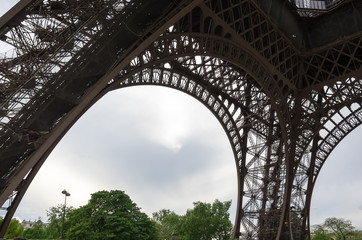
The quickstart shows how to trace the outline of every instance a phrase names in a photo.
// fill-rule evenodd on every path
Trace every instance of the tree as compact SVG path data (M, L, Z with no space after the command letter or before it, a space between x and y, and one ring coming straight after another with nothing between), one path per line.
M337 239L346 239L346 237L347 235L352 233L354 229L350 220L346 220L341 218L337 218L333 217L334 218L327 218L324 223L324 226L331 231L336 235Z
M182 216L177 215L177 214L172 211L164 209L160 210L160 211L153 213L153 220L157 223L158 233L159 238L163 240L181 240L182 238L181 228L182 224Z
M232 225L228 211L229 211L231 205L231 201L221 202L219 200L215 200L213 204L212 205L213 223L215 227L215 234L214 238L218 240L222 240L231 239L233 225Z
M47 211L47 215L49 224L47 228L46 229L46 236L51 239L56 239L60 238L62 229L62 222L64 211L64 204L60 204L55 207L52 207ZM69 219L68 218L69 213L75 208L71 207L66 207L65 210L65 220ZM68 229L67 221L65 221L64 225L64 229Z
M215 200L213 204L198 202L194 203L194 209L188 210L183 220L182 226L182 230L184 239L189 240L199 239L200 240L209 240L213 239L222 240L227 240L231 239L232 224L229 219L229 215L228 211L231 205L231 201L221 202L219 200Z
M327 230L325 229L323 225L315 225L314 228L313 234L312 232L313 238L311 239L316 240L330 240L330 237Z
M114 190L112 191L100 191L91 195L91 198L86 205L72 211L69 215L69 219L67 222L69 228L66 235L68 239L83 239L104 240L109 239L132 240L153 240L157 239L157 233L156 224L148 218L146 214L142 213L135 203L133 203L129 196L122 191Z
M355 230L352 234L352 238L350 239L358 240L362 240L362 231L360 230Z
M22 226L18 220L14 218L14 219L11 220L6 232L4 236L5 239L13 239L15 237L21 237L23 236L23 232L24 230ZM4 219L0 218L0 226L1 224L3 220Z
M346 219L331 217L333 218L327 218L322 225L315 225L314 227L314 231L312 232L313 238L313 240L325 240L330 239L343 240L354 235L356 236L352 239L359 239L355 237L359 236L358 235L358 232L354 231L355 227L354 228L350 220L344 220Z
M23 235L24 235L25 238L32 239L45 239L47 236L44 224L43 223L39 218L32 227L25 230Z

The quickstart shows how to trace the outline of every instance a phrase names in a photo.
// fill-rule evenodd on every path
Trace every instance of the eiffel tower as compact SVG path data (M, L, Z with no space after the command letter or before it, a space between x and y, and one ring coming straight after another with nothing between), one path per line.
M310 209L312 192L321 168L332 151L344 137L362 123L361 95L362 91L362 1L356 0L122 0L21 0L0 19L0 40L11 46L11 50L0 57L0 204L9 204L0 232L2 236L28 187L52 150L82 114L109 91L129 86L146 85L166 86L188 94L204 104L218 119L230 141L238 171L238 204L233 235L238 239L310 239Z

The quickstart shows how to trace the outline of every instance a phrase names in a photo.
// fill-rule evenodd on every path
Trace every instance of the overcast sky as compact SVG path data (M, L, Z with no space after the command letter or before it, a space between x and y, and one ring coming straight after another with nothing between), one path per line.
M33 220L39 217L46 221L46 210L53 206L64 203L64 195L60 194L64 188L72 194L67 199L67 205L78 207L87 203L91 193L101 190L119 189L124 191L150 216L154 212L164 208L170 209L179 214L184 214L194 201L212 202L216 199L223 201L232 200L231 218L234 223L237 188L235 164L228 140L221 126L212 114L199 102L187 95L177 91L160 87L131 87L109 93L84 115L61 141L45 163L34 180L15 214L20 219ZM335 150L321 171L313 196L311 215L311 224L318 224L328 217L338 217L351 220L354 225L362 229L362 176L360 172L362 168L361 155L362 151L360 139L362 129L358 129L349 135ZM0 7L3 13L17 1L3 0Z

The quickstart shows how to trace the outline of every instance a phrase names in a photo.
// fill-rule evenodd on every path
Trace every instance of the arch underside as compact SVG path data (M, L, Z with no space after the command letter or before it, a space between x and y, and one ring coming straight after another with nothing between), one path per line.
M240 48L231 41L208 34L202 34L193 32L180 34L177 28L186 28L176 25L170 28L168 33L162 36L142 54L135 58L120 74L118 78L112 81L119 82L120 87L125 76L132 75L126 80L127 84L142 82L146 84L162 84L162 74L170 69L182 72L195 81L202 82L214 97L223 99L226 94L243 111L250 112L257 118L252 122L266 123L261 130L255 131L255 126L249 128L248 119L244 120L240 134L242 138L241 164L237 153L235 158L240 175L239 184L239 195L242 188L243 195L238 204L240 208L237 213L235 237L240 229L242 237L251 238L268 239L276 237L280 228L284 201L286 178L292 178L290 189L291 200L288 207L289 215L287 221L294 222L291 232L302 239L309 231L309 209L312 189L309 182L320 167L313 162L316 156L311 156L311 152L324 147L320 144L312 147L314 139L321 138L316 130L325 128L326 123L338 109L350 103L358 101L361 94L360 81L353 76L342 83L337 81L333 86L300 94L300 99L292 95L293 90L286 90L284 85L268 72L268 65L255 59L248 49ZM300 119L298 133L287 128L277 119L283 119L286 110L292 115L298 110ZM289 139L293 137L283 135L283 127L287 134L299 135L295 142L293 153L287 153L283 139ZM150 78L154 78L154 82L147 80L140 69L148 67L152 69L156 66L160 67L158 71L145 73ZM179 80L175 77L175 87L180 83L181 89L189 89L188 80ZM295 163L292 167L291 174L287 172L287 162L285 157L289 154ZM244 86L242 79L235 74L225 65L242 75L249 76ZM251 102L257 103L259 110L247 109ZM244 135L250 132L256 133L253 139ZM247 181L245 176L252 172L253 179ZM282 122L289 122L291 129L293 123L289 118ZM191 95L195 95L194 87L190 87ZM235 154L240 146L233 146ZM208 31L217 31L209 25ZM257 87L258 91L249 89L253 86ZM285 94L285 101L278 100ZM287 110L282 104L288 105ZM248 192L244 191L243 188L248 188ZM204 21L210 24L208 18ZM224 31L220 30L223 34L228 35ZM283 79L283 75L276 75ZM229 105L229 101L224 104Z
M163 36L145 51L130 62L129 66L123 69L120 74L109 83L108 90L129 86L142 84L166 86L180 90L194 97L204 103L216 116L228 135L234 154L238 173L239 193L237 216L235 223L236 229L235 236L250 239L269 239L274 237L279 227L287 176L285 154L285 146L282 140L281 126L269 96L252 76L256 76L252 69L238 61L239 66L230 61L235 60L223 52L221 56L224 60L216 57L221 45L223 49L232 49L232 43L229 47L227 42L220 43L220 39L216 38L216 43L207 43L204 38L195 35L191 37L170 32L167 37ZM295 168L293 184L291 191L290 218L294 223L293 232L300 236L309 231L309 209L311 194L309 183L312 166L316 174L321 167L320 155L327 142L330 152L343 137L339 134L339 141L333 140L329 135L334 135L342 127L348 131L344 131L345 136L359 124L360 109L355 109L358 103L354 103L352 109L349 105L338 111L339 107L359 99L360 93L358 85L362 82L351 77L341 88L340 83L325 91L333 94L323 94L325 98L337 99L344 98L345 102L322 100L323 104L322 109L333 108L325 115L319 111L311 111L312 100L304 97L302 106L306 118L304 122L311 126L316 117L311 118L306 114L320 114L320 133L330 128L331 122L335 115L350 109L349 116L341 117L342 121L332 121L340 125L331 130L328 136L319 134L317 147L312 147L313 141L302 149L305 140L315 136L311 134L309 129L305 129L303 133L306 138L299 141L295 156L299 165ZM234 56L246 55L240 50L233 49L239 53ZM230 125L234 130L230 133ZM345 128L346 124L353 127ZM213 41L209 35L208 41ZM203 43L207 47L200 47ZM186 49L193 49L190 53ZM210 57L203 52L210 53ZM317 154L311 156L313 151ZM316 162L311 166L311 161ZM182 52L177 51L182 48Z
M0 178L0 202L24 192L31 179L56 144L80 116L100 98L109 91L119 88L144 84L165 86L180 90L202 102L216 117L224 129L233 150L238 178L238 205L233 236L244 239L290 239L291 234L296 239L305 239L309 231L309 216L311 195L319 172L330 153L345 136L362 123L361 99L362 93L362 38L360 32L331 43L311 49L300 49L313 44L307 40L292 38L280 29L275 19L262 10L262 1L244 0L233 1L215 0L198 1L186 0L176 4L166 0L129 2L124 0L94 1L79 1L78 6L52 5L50 1L33 1L22 14L22 23L4 31L6 41L15 47L14 57L7 59L7 67L0 67L0 88L0 155L1 159ZM65 22L64 17L72 19Z
M130 85L147 84L164 85L181 90L204 102L219 120L228 135L234 153L238 176L238 206L235 223L235 236L250 239L274 237L278 230L283 200L286 169L284 155L284 144L282 139L281 126L276 113L275 102L271 101L269 95L281 96L280 91L275 85L274 79L254 57L247 50L240 48L231 41L226 41L218 36L214 37L208 34L182 34L174 32L177 26L169 27L169 32L163 35L143 52L131 61L129 65L122 70L117 78L113 79L109 84L108 90ZM224 110L215 113L220 104L224 106ZM266 85L270 87L267 91L260 85ZM236 126L232 128L235 133L229 130L229 126ZM276 100L283 106L283 101ZM215 101L217 108L212 108ZM231 122L225 125L225 120ZM228 117L224 118L220 113Z
M276 123L268 124L276 117L270 107L270 101L259 89L255 88L245 72L236 71L229 67L225 67L222 60L203 56L195 56L200 61L210 61L215 62L204 69L211 73L206 77L194 74L186 75L182 68L188 68L182 64L177 67L173 67L172 63L162 64L163 66L142 69L138 72L120 77L119 81L115 81L109 87L113 89L130 86L145 85L158 85L177 89L190 95L202 102L216 117L222 125L229 140L233 150L238 178L238 210L235 225L241 224L243 237L248 236L254 238L259 236L259 215L271 214L271 206L276 209L280 207L281 201L279 197L271 199L263 199L263 193L266 189L270 192L276 191L281 192L283 184L274 180L284 176L280 176L284 169L277 167L282 159L276 157L276 152L281 146L280 140L275 136L272 142L267 142L271 134L276 134L276 129L269 127ZM214 73L219 71L227 72L232 76L230 80L239 85L238 90L231 90L239 99L227 96L215 87L210 86L210 81L216 81ZM270 179L266 188L264 173L266 164L271 166L267 169L275 182ZM258 103L253 92L258 92L258 100L265 99ZM185 60L189 65L195 58ZM245 99L248 105L244 105L241 99ZM248 88L248 92L243 91Z

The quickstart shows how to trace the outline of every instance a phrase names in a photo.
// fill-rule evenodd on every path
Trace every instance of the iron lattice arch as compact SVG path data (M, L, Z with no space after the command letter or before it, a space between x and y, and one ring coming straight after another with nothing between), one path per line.
M142 85L156 85L174 88L192 96L203 103L215 116L223 127L233 149L238 179L238 200L234 231L234 237L244 239L309 239L309 220L311 196L318 174L330 153L345 136L360 125L362 118L361 108L362 62L362 6L361 1L327 1L324 8L314 8L306 1L218 0L148 1L114 0L22 0L0 19L0 39L13 47L3 58L0 69L0 203L11 200L0 233L4 235L6 227L29 185L46 158L68 130L86 110L109 91L124 87Z

